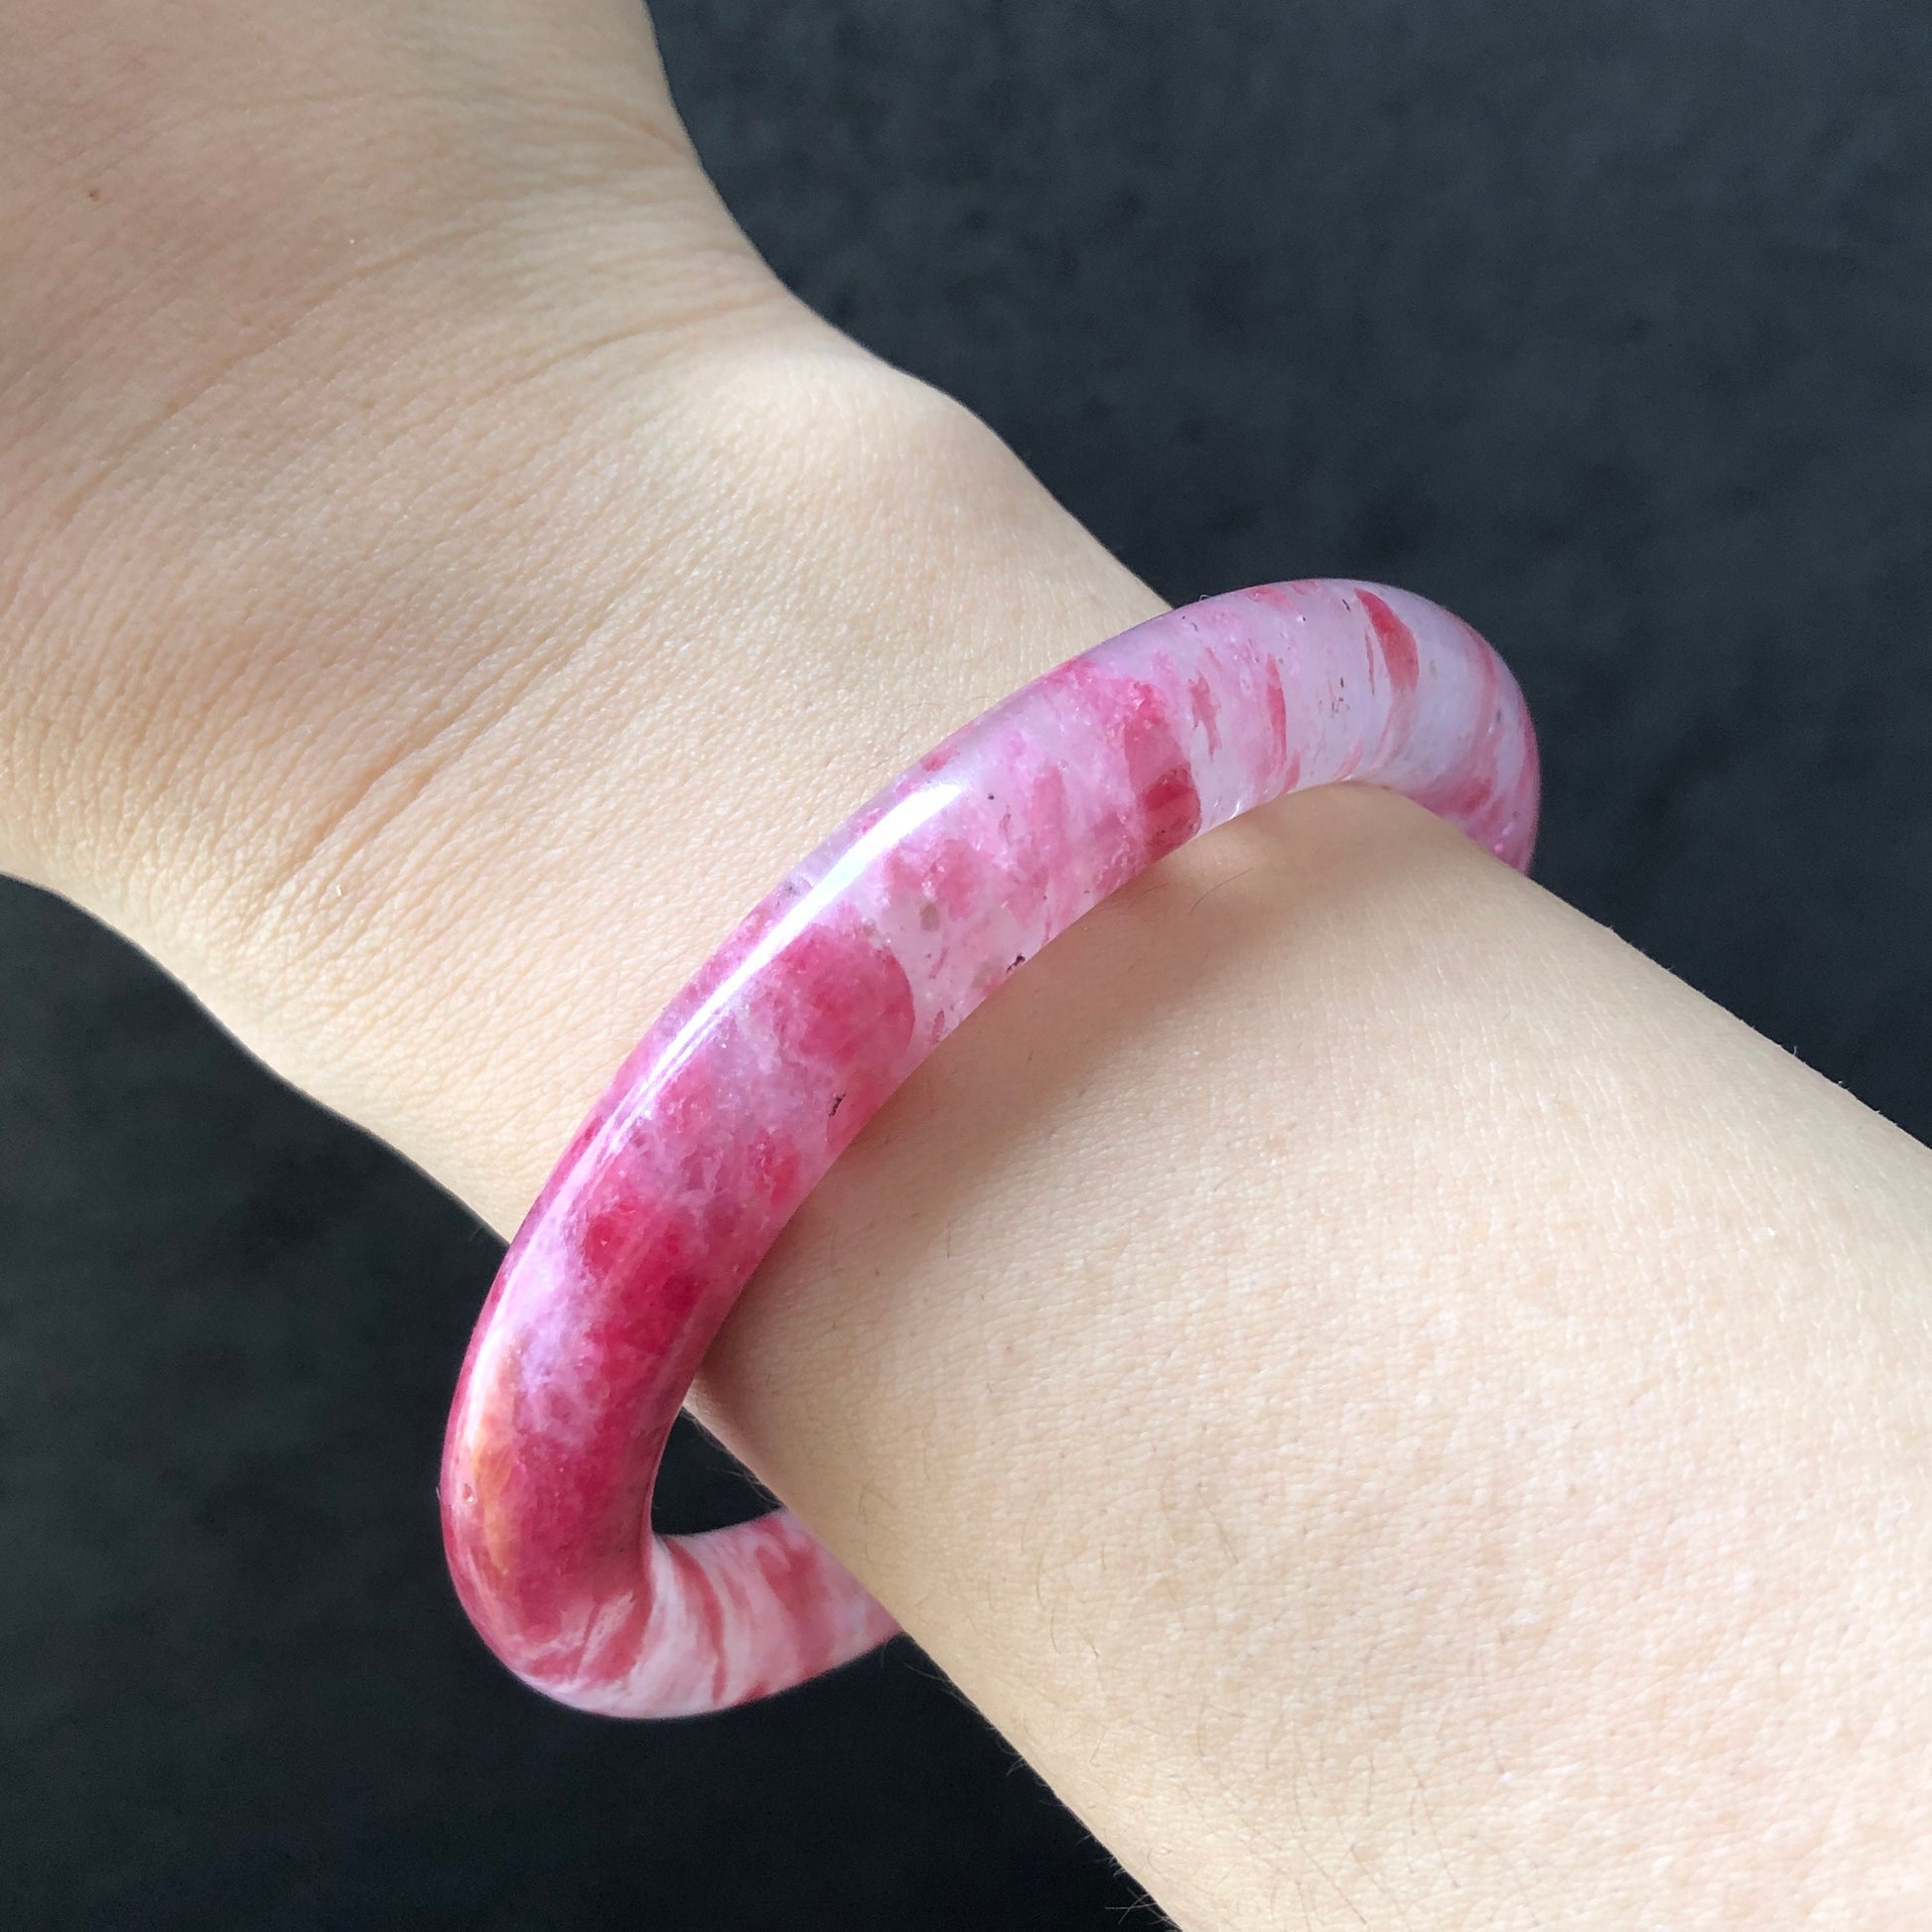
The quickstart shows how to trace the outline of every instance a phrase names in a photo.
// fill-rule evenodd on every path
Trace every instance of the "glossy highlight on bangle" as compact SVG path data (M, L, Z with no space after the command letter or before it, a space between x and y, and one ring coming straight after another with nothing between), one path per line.
M669 1717L718 1710L790 1687L869 1650L896 1632L894 1620L788 1511L693 1537L653 1534L650 1494L670 1427L716 1330L775 1236L842 1151L923 1058L1027 959L1124 883L1196 835L1289 791L1349 780L1404 793L1519 869L1528 867L1539 803L1536 744L1518 686L1489 646L1459 620L1414 595L1362 583L1317 580L1221 595L1151 620L1052 670L946 741L862 809L756 908L647 1032L572 1143L509 1249L470 1343L449 1423L440 1484L446 1547L458 1592L481 1633L515 1674L565 1704L617 1716Z

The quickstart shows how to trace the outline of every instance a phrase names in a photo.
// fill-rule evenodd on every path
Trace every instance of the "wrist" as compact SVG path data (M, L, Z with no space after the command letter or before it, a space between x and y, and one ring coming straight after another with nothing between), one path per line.
M275 583L240 587L274 610L274 647L240 646L249 673L189 717L142 731L110 834L52 880L148 945L261 1055L311 1093L373 1128L507 1230L613 1066L668 995L777 874L893 771L1036 671L1159 608L1035 483L992 433L954 403L879 362L784 301L668 347L661 340L581 353L546 375L500 383L451 413L382 494L436 509L363 558L323 518ZM195 743L192 777L164 755L179 732ZM463 507L438 492L437 473L467 480Z

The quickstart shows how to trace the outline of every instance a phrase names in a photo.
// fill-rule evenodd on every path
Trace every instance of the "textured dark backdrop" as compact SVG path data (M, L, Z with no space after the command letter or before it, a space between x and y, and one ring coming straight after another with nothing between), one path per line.
M1558 9L1545 0L665 0L659 29L674 87L728 199L790 283L865 342L979 409L1114 550L1173 600L1284 574L1356 573L1402 581L1462 611L1512 659L1540 721L1551 782L1541 879L1919 1135L1932 1133L1932 1030L1927 1021L1932 451L1932 14L1921 0L1617 0ZM21 1926L356 1928L1101 1928L1139 1921L1130 1887L917 1658L895 1655L769 1707L668 1731L615 1726L556 1713L509 1685L461 1626L442 1578L431 1488L446 1391L494 1251L418 1177L271 1083L143 961L54 901L0 886L0 1920ZM718 1484L686 1454L685 1508Z

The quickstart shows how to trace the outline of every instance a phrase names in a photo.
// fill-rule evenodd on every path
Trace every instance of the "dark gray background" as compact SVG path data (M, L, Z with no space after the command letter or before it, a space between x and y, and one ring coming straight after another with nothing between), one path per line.
M1518 669L1541 727L1550 784L1540 878L1920 1136L1932 1131L1927 1008L1932 454L1932 15L1920 0L1648 0L1556 9L1546 0L666 0L658 19L673 85L726 196L788 281L863 342L965 398L1128 563L1173 600L1288 574L1364 573L1433 594L1485 629ZM1103 1928L1148 1921L1128 1884L916 1656L893 1655L772 1705L682 1728L618 1727L552 1711L502 1678L461 1624L443 1580L432 1490L444 1401L494 1249L420 1179L251 1067L156 971L67 908L20 888L0 891L0 1921L32 1926L207 1927ZM717 1509L730 1485L685 1445L675 1473L682 1511Z

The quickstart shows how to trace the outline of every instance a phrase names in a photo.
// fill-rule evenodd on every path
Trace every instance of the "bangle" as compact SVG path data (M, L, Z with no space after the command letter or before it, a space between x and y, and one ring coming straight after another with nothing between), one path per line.
M611 1715L675 1716L719 1709L789 1687L873 1648L897 1630L890 1616L788 1511L700 1535L661 1538L650 1530L650 1493L669 1430L713 1335L776 1234L841 1152L925 1055L1025 960L1128 880L1198 833L1291 790L1350 779L1401 791L1520 869L1530 860L1538 801L1537 750L1518 686L1489 646L1454 617L1408 593L1344 582L1306 582L1226 594L1154 619L1059 666L957 733L867 805L760 903L647 1032L568 1149L509 1249L470 1343L449 1422L440 1488L447 1553L459 1594L484 1639L518 1676L565 1703Z

